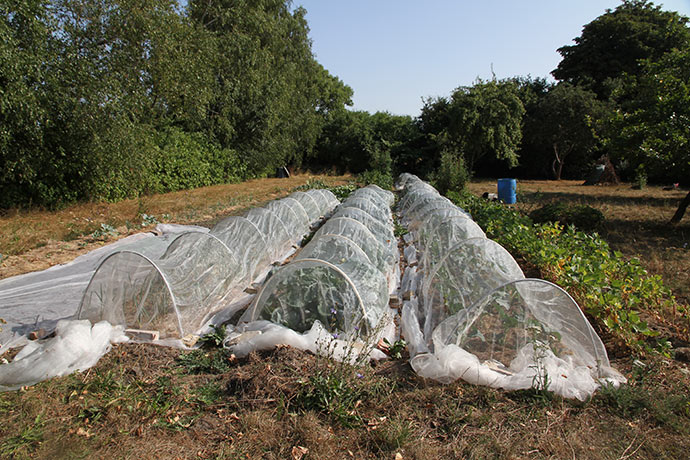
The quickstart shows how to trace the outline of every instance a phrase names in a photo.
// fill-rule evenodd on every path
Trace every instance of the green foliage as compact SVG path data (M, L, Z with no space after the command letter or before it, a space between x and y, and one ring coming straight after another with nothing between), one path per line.
M599 143L595 127L595 121L603 118L605 111L605 105L598 101L594 93L567 83L560 83L549 90L536 106L530 120L533 124L529 132L545 145L551 147L551 170L554 179L560 180L567 157L573 159L579 164L586 164L592 159L591 154Z
M5 440L0 445L0 455L4 458L14 458L18 455L25 454L29 457L32 450L36 448L43 440L43 430L45 423L42 419L41 415L37 415L32 425L25 427L20 433Z
M597 209L586 205L577 205L558 202L548 204L531 212L529 216L535 223L558 222L562 225L567 226L572 225L581 230L586 231L592 231L601 227L605 220L603 213Z
M331 187L329 189L341 202L348 198L352 192L353 192L359 187L354 183L347 183L347 184Z
M627 418L632 417L646 416L661 426L667 426L683 434L688 434L688 422L690 418L690 396L685 388L678 388L673 392L661 391L655 388L651 389L646 385L634 382L616 387L610 384L602 387L598 393L597 400L613 412Z
M640 164L635 171L635 177L634 188L642 190L646 187L648 178L644 166L644 164Z
M426 100L420 116L420 124L427 139L436 145L436 153L446 150L461 153L470 175L477 161L484 156L506 161L511 167L517 164L517 150L522 136L521 123L525 110L519 96L516 83L510 80L496 81L486 81L479 80L472 86L458 87L449 99L439 98Z
M397 238L403 237L405 235L409 232L407 228L399 223L395 217L394 218L394 236Z
M369 170L357 175L357 181L361 186L365 186L370 184L374 184L380 187L385 190L391 190L393 186L393 178L391 174L377 170Z
M99 239L104 237L113 236L117 236L118 234L117 230L112 226L108 224L102 223L101 224L100 228L94 231L90 236L95 239Z
M367 170L374 170L386 174L391 174L394 158L406 158L411 155L412 143L417 134L416 127L411 117L392 115L386 112L378 112L373 115L362 111L340 111L332 115L329 123L325 125L317 144L317 148L311 160L316 165L324 167L333 167L342 172L360 173Z
M403 353L407 345L406 341L402 339L398 339L392 343L389 342L387 338L382 339L387 347L387 353L391 358L395 360L399 360L403 358Z
M464 189L466 184L469 180L469 176L462 157L448 150L443 150L441 154L440 166L432 176L432 183L437 190L442 194L446 194L450 191L460 192Z
M351 102L352 90L326 71L313 57L304 8L293 8L289 0L265 0L253 2L219 2L191 1L184 11L175 0L7 0L0 8L0 208L37 205L57 206L77 200L118 200L156 192L163 192L237 181L264 174L285 163L297 166L311 153L326 122Z
M613 118L609 146L617 158L627 160L633 170L643 167L651 180L673 182L684 181L690 174L690 98L690 45L685 50L669 52L657 62L647 61L641 64L642 74L635 78L626 79L625 84L614 93L614 97L620 101L620 109Z
M298 396L296 404L304 410L312 410L326 414L345 426L350 426L361 423L361 418L356 413L355 409L357 402L364 396L364 390L362 384L356 381L357 375L354 368L344 373L342 366L336 365L330 368L320 368L310 375L307 380L303 382L301 391Z
M194 350L190 352L181 354L178 358L178 362L184 369L187 374L221 374L227 372L230 368L229 356L227 352L221 348L217 350Z
M646 0L626 0L613 11L609 10L583 27L582 34L574 39L575 44L561 47L557 50L563 58L553 74L556 79L585 87L594 91L602 100L608 97L617 84L616 80L624 74L639 75L639 60L658 60L666 53L674 49L686 49L690 44L690 31L687 26L687 19L677 13L665 11Z
M565 227L557 223L533 224L529 218L499 204L486 201L467 193L461 195L452 193L448 196L457 204L469 212L486 233L487 237L494 239L513 254L522 258L539 269L543 278L553 282L567 290L587 313L612 334L622 339L635 350L642 351L648 348L648 338L657 336L658 332L651 330L639 314L642 309L659 312L673 311L677 306L673 297L658 275L649 275L637 258L625 260L621 253L611 251L608 244L596 233L590 234L578 231L572 226ZM668 353L668 345L662 342L657 345L660 352Z
M321 179L317 179L309 178L305 184L293 188L293 191L305 191L313 189L326 189L330 187Z
M221 325L213 325L212 323L211 327L213 330L213 332L208 333L199 338L198 342L202 348L221 348L224 341L226 337L226 330L225 326Z
M209 405L213 404L223 397L224 392L221 386L214 382L210 382L210 383L203 385L196 389L195 393L195 397L197 402L202 405Z

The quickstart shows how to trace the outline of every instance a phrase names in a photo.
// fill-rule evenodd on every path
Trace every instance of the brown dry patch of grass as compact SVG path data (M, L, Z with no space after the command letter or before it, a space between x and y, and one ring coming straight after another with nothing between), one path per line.
M243 183L218 185L189 190L153 195L112 203L82 203L73 205L57 211L39 210L9 210L0 217L0 279L15 275L46 268L59 263L65 263L84 253L115 240L143 230L151 229L152 225L142 228L142 214L153 216L159 221L210 226L225 216L240 213L250 207L259 206L268 201L288 195L293 188L304 184L309 180L319 179L329 184L338 185L351 180L352 176L331 176L300 174L284 179L255 179ZM89 236L101 228L101 224L107 224L117 229L117 235L94 238Z
M148 345L120 344L91 371L41 383L24 391L0 394L0 458L152 458L279 459L292 458L293 447L307 449L304 458L365 459L393 459L398 452L406 459L469 458L565 459L684 458L690 446L690 379L685 365L660 358L649 360L644 368L634 368L628 359L614 363L630 377L630 385L620 390L604 390L585 404L529 391L507 392L457 382L446 386L417 377L407 363L391 361L356 369L364 377L351 379L347 385L357 387L362 397L353 410L359 419L347 425L325 412L304 407L299 398L314 371L333 369L335 365L325 359L286 347L250 355L247 359L228 361L223 351L209 350L204 356L217 356L222 369L198 371L178 359L187 352Z
M519 180L517 209L525 213L551 202L567 202L592 206L603 213L606 220L600 232L614 250L618 250L626 257L639 257L649 272L662 276L665 285L669 287L680 302L690 306L690 216L686 215L678 225L672 226L668 223L688 190L679 189L666 191L660 186L648 186L641 190L633 190L630 184L622 184L615 186L582 186L582 181L549 181ZM468 186L473 193L496 192L496 180L480 180Z

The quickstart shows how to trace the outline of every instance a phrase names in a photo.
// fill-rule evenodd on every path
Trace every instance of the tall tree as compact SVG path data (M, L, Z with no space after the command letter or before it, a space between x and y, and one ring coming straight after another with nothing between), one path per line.
M512 81L479 81L470 87L459 87L452 93L448 109L448 125L440 140L444 149L461 152L468 170L472 173L475 162L481 157L488 156L505 161L513 167L518 163L517 151L522 136L521 123L525 111L517 91L517 85Z
M45 0L1 0L0 6L0 208L21 200L41 203L44 199L44 189L41 183L41 171L50 160L50 155L44 146L43 129L48 119L46 107L48 95L44 83L52 56L50 52L51 27Z
M641 72L639 60L657 60L666 53L674 49L682 49L690 45L690 32L687 26L688 19L675 12L664 11L647 0L626 0L614 10L608 11L583 27L581 36L574 38L575 44L561 47L557 50L563 58L556 69L552 72L556 79L587 88L595 92L601 100L608 98L616 84L616 80L624 74L637 75Z
M588 156L599 143L595 128L595 122L604 116L604 104L597 100L594 93L566 83L560 83L548 91L545 97L540 100L536 107L534 115L533 126L535 137L550 147L552 154L551 169L554 179L560 180L566 160L577 157L577 162L581 164L587 162Z
M668 53L656 62L648 61L643 62L643 73L640 78L630 79L614 96L619 97L624 101L613 122L615 136L610 139L612 150L635 166L643 165L650 177L658 181L663 180L689 184L690 170L690 47L680 51L675 51ZM686 197L674 219L679 221L688 202Z

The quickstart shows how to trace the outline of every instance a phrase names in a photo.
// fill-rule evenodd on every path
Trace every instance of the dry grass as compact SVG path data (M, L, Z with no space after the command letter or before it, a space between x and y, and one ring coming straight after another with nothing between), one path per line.
M664 281L681 303L690 305L690 214L677 225L672 227L668 222L676 210L679 202L687 194L687 190L664 191L660 186L648 186L641 190L633 190L629 184L614 186L582 186L582 181L539 181L519 180L517 209L527 213L549 202L562 201L593 206L604 214L606 221L600 232L614 250L618 250L626 257L638 256L651 273L662 275ZM471 183L469 189L475 193L496 192L496 180L483 180Z
M329 367L327 362L310 354L284 347L227 364L220 373L192 373L178 360L179 350L143 345L118 345L91 371L45 382L20 392L0 394L0 458L119 458L290 459L297 448L306 453L302 459L394 459L398 452L405 459L471 458L550 459L611 459L684 458L690 446L689 380L680 364L665 360L649 361L645 372L633 372L629 359L615 363L633 379L628 392L606 392L583 404L528 392L506 392L458 382L445 386L416 376L407 363L395 361L350 371L363 371L364 377L349 383L362 389L362 397L354 410L360 421L346 425L325 413L299 406L299 394L311 372ZM225 357L222 351L208 351L209 355Z
M211 225L222 217L239 213L250 207L258 206L267 201L285 196L294 188L312 179L320 179L330 184L337 185L349 181L351 176L326 176L301 174L285 179L259 179L237 184L218 185L190 190L154 195L112 203L83 203L70 206L58 211L36 210L10 210L0 217L0 279L19 274L47 268L55 264L68 262L77 256L104 244L142 230L142 215L155 216L158 221L184 224ZM117 237L99 238L88 237L95 231L101 229L101 224L106 224L118 229Z
M389 361L359 370L365 377L348 381L362 395L354 410L358 422L345 424L331 415L300 404L300 393L315 371L330 369L327 360L288 348L257 354L238 362L215 350L182 363L179 350L144 345L120 344L89 372L47 381L21 391L0 394L0 458L79 458L290 459L305 451L304 459L394 459L398 453L405 459L469 458L552 459L609 459L686 458L690 447L690 372L685 363L649 356L642 367L634 367L631 357L620 357L611 363L630 378L630 385L618 390L600 391L590 402L580 403L529 391L507 392L457 382L446 386L418 377L404 361ZM605 231L615 247L627 254L639 254L646 246L659 248L660 267L655 268L649 256L643 259L650 269L672 279L671 265L687 276L687 250L681 246L688 234L688 222L667 231L665 225L681 192L665 192L652 188L641 191L602 187L584 188L568 182L522 182L519 208L527 211L548 200L568 200L589 204L602 210L608 219ZM61 238L59 231L80 218L141 218L140 214L171 214L171 220L188 223L210 222L221 216L287 193L307 177L290 182L274 180L151 197L140 212L138 204L82 205L56 213L18 213L31 229L44 237L26 235L25 247ZM220 370L192 371L190 364L215 357ZM74 243L76 253L98 244L82 237L65 245ZM482 182L470 185L474 192L493 191L495 182ZM51 248L51 244L13 257L22 260ZM6 216L0 225L18 225ZM40 226L41 219L55 221Z

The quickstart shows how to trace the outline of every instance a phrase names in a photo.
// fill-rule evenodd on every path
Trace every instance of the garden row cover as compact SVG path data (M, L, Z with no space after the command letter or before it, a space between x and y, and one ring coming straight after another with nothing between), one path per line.
M331 212L339 202L329 190L310 190L306 192L295 192L286 198L270 202L265 207L252 209L243 216L231 216L221 221L209 232L185 232L175 239L160 258L154 258L132 251L119 251L108 256L97 269L84 295L77 317L95 322L105 320L114 325L125 325L131 328L158 331L161 338L181 338L198 330L213 314L236 298L272 262L282 258L309 233L310 225Z
M237 356L243 356L254 350L271 348L279 344L285 344L319 353L326 353L337 359L354 359L372 353L371 346L383 335L391 337L395 332L389 305L389 293L397 287L399 276L399 253L393 231L391 207L394 201L394 194L372 185L354 191L336 210L330 218L314 235L310 242L300 250L292 261L276 271L264 286L228 337L226 344Z
M287 258L314 223L331 214L339 202L329 190L310 190L306 192L296 192L286 198L268 203L265 207L252 209L242 217L234 216L221 221L209 233L202 230L173 233L163 238L140 238L135 242L115 245L117 250L106 253L100 251L85 262L60 269L31 274L28 286L37 286L43 290L35 300L41 303L47 295L53 295L56 302L72 303L73 299L60 297L61 285L70 296L83 295L77 312L69 312L77 319L57 321L56 337L44 342L30 342L11 363L0 366L0 391L14 389L52 377L91 367L109 348L111 343L127 340L123 333L124 328L158 331L162 340L174 341L198 330L216 312L227 308L246 286L268 271L271 262ZM22 279L5 281L8 296L0 295L13 302L31 302L31 295ZM81 281L87 272L93 274L85 290ZM97 257L101 260L93 272L93 260ZM51 317L50 312L45 312L44 317ZM75 290L71 285L83 286Z
M410 348L412 368L419 374L445 383L461 378L472 383L513 390L531 388L548 389L565 397L585 400L603 383L609 382L615 385L625 381L624 377L611 367L603 344L571 296L554 284L538 279L526 279L518 264L504 248L488 238L468 214L441 195L430 185L409 174L402 174L395 183L401 195L397 211L413 237L414 245L421 254L418 286L410 301L404 303L401 326Z

